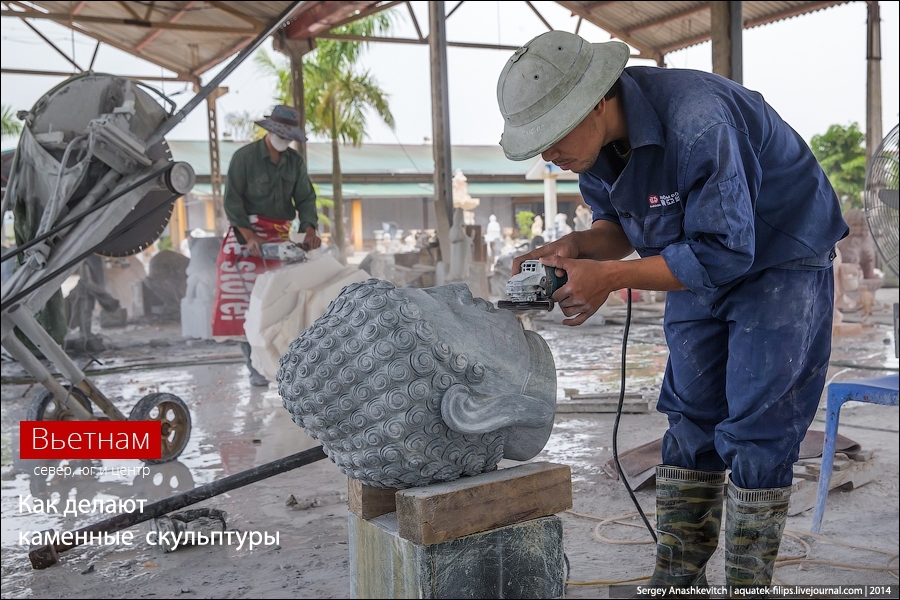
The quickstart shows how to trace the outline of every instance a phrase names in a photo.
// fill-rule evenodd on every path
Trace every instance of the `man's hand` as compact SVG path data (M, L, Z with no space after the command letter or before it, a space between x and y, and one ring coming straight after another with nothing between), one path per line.
M252 229L240 227L238 229L246 241L246 246L250 255L259 257L262 256L262 252L261 245L263 241Z
M541 258L542 264L564 270L568 274L567 283L553 294L553 300L559 304L564 315L571 318L561 321L566 325L579 325L596 312L607 300L612 292L626 288L663 291L679 291L687 289L674 275L661 255L631 260L603 260L566 258L558 255L551 255Z
M317 234L316 229L312 227L307 227L304 240L301 246L306 250L313 250L319 248L321 245L321 240Z
M552 298L559 306L564 315L569 318L562 321L564 325L574 326L581 324L591 316L607 301L609 294L619 288L612 283L613 270L618 266L618 261L598 261L590 259L582 259L566 258L554 253L541 258L541 263L564 271L567 275L567 283L556 291Z
M565 258L577 258L579 254L578 248L573 234L568 234L560 239L545 245L539 247L523 255L514 258L511 269L511 276L520 272L522 263L527 260L541 259L545 257L555 256ZM562 272L557 272L557 276L561 276Z

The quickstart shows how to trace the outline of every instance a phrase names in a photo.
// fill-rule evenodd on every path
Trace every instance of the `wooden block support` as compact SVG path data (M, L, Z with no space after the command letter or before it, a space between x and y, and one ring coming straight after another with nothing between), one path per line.
M853 490L875 479L880 468L879 461L873 457L872 452L861 451L851 458L841 453L835 455L835 465L829 485L829 491L843 486ZM815 507L818 485L818 480L821 469L821 457L814 459L806 459L795 463L792 490L788 511L788 516L793 516Z
M362 519L370 519L396 511L395 495L398 489L390 488L378 488L364 484L356 479L348 478L348 509Z
M558 513L573 507L570 467L547 462L529 463L444 483L397 491L396 497L399 536L425 546Z

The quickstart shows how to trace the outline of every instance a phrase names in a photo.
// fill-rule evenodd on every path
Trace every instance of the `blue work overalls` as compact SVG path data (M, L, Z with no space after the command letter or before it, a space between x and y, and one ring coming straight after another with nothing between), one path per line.
M729 467L734 484L747 489L789 487L802 439L815 414L824 385L831 348L834 244L848 233L835 192L806 144L758 94L720 76L696 71L631 66L621 74L621 92L632 153L624 167L610 145L604 148L594 166L579 178L582 193L595 218L619 223L640 257L662 255L671 271L689 290L667 293L664 327L670 354L657 408L668 416L669 428L663 439L663 464L698 470L721 471Z

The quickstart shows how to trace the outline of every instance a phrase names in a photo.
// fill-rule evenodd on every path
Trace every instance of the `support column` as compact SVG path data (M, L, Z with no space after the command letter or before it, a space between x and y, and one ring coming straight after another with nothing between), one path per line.
M742 10L742 1L710 1L710 11L713 72L726 77L742 85L742 33L743 29Z
M209 139L210 163L210 178L215 216L215 234L223 237L227 229L227 225L224 211L222 191L222 178L220 158L220 149L217 122L216 100L228 92L228 87L218 87L207 96L207 108Z
M445 5L443 1L428 2L430 31L429 35L431 84L434 169L434 197L437 232L441 250L442 261L447 264L450 258L450 245L449 236L451 217L453 213L452 198L452 173L447 62L446 41Z
M867 1L867 57L866 108L866 163L868 168L874 151L881 142L883 137L882 126L882 115L881 56L880 23L880 9L878 1Z
M302 62L303 56L316 48L315 39L287 39L282 31L273 37L273 48L288 57L290 61L291 91L293 106L299 115L299 126L301 130L306 131L304 82L303 77ZM307 157L306 142L300 142L297 149L306 161Z
M545 230L553 232L551 239L545 240L547 242L558 239L559 235L556 231L556 215L558 211L557 204L557 180L555 175L550 173L544 173L544 212L545 216L544 220Z
M175 201L169 223L169 231L171 243L176 251L179 251L181 242L187 237L186 231L189 227L184 196L181 196Z
M361 199L355 199L351 201L351 228L353 236L354 246L354 250L358 252L363 252L363 236L364 238Z

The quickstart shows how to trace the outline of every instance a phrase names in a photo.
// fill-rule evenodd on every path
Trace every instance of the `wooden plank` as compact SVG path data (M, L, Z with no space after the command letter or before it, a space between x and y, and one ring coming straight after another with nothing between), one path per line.
M396 511L395 495L398 490L390 488L378 488L364 484L355 478L348 478L348 509L362 519L370 519Z
M845 486L850 489L854 489L874 480L879 468L877 460L871 459L864 461L848 461L849 465L841 470L833 470L829 485L829 491ZM793 516L815 507L818 485L818 476L814 479L799 478L795 470L795 478L792 484L792 491L788 511L789 516Z
M614 413L618 411L619 392L606 392L586 394L582 394L576 389L565 388L566 401L557 403L556 413ZM622 413L652 413L655 409L655 400L649 401L640 394L632 393L626 393L623 399Z
M539 462L520 465L450 482L398 491L396 496L399 536L425 546L558 513L572 507L571 469L567 466L546 462Z

